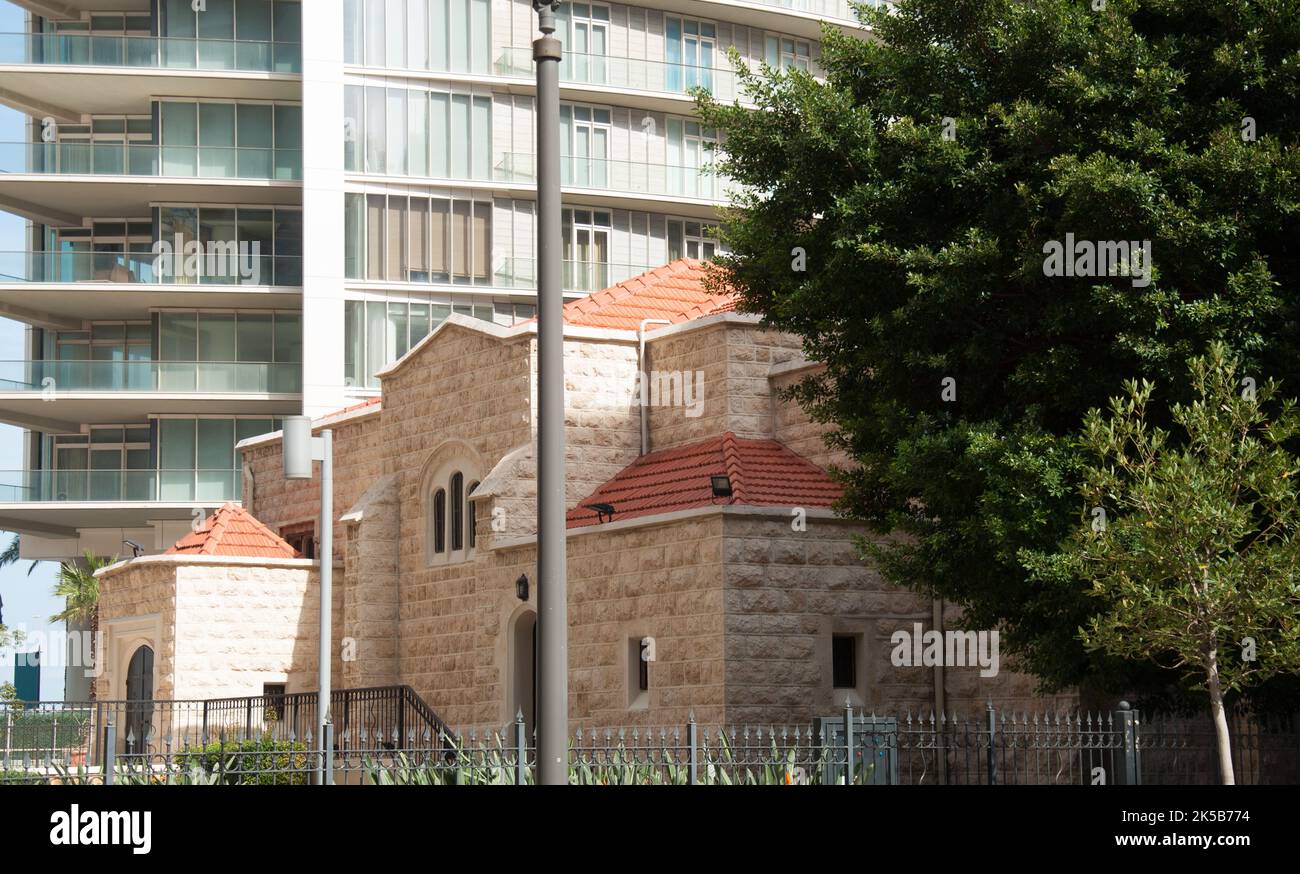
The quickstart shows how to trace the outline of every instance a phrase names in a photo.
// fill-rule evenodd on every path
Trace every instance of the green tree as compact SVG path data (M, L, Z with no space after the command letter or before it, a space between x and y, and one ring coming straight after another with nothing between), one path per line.
M87 550L82 560L74 560L61 563L52 592L57 597L64 599L64 609L50 617L51 622L63 622L94 630L97 626L99 583L94 574L98 570L116 562L117 558L102 558Z
M0 569L15 564L20 560L20 536L14 535L4 549L0 551ZM32 574L40 560L35 560L30 562L27 572L28 577Z
M1234 782L1224 695L1253 679L1300 670L1300 495L1296 481L1300 460L1286 447L1300 437L1300 420L1292 400L1283 401L1271 419L1264 408L1278 393L1275 382L1242 387L1237 360L1219 343L1206 355L1189 362L1195 400L1173 405L1168 414L1180 436L1151 423L1152 383L1129 382L1125 396L1111 399L1109 418L1096 409L1088 413L1081 441L1087 455L1084 522L1058 557L1080 578L1089 581L1103 608L1080 633L1085 646L1126 658L1156 660L1193 677L1206 693L1216 731L1222 782Z
M874 39L823 30L824 83L798 71L746 73L742 79L760 112L698 96L700 113L726 138L716 165L745 189L723 232L731 250L715 278L739 292L742 310L762 313L768 325L802 336L806 354L826 365L795 394L858 464L844 475L844 510L880 532L903 532L884 546L863 545L889 580L961 604L971 628L1000 628L1007 647L1050 688L1088 681L1118 691L1165 689L1178 675L1081 645L1076 631L1102 608L1083 579L1044 579L1026 567L1026 554L1053 552L1074 526L1084 465L1073 439L1088 409L1103 406L1132 375L1180 386L1185 361L1217 338L1240 350L1249 373L1300 377L1300 246L1300 13L1298 0L1111 0L1099 11L1083 0L903 0L892 15L870 15ZM1086 241L1151 241L1150 282L1131 275L1047 276L1044 250L1069 235Z

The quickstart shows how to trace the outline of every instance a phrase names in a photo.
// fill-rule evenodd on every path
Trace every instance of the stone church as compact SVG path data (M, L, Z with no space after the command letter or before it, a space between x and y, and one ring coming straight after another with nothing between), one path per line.
M847 461L827 448L821 428L782 392L819 365L802 357L798 338L764 329L756 316L735 312L733 297L706 288L704 263L683 259L565 306L570 706L574 726L680 725L692 714L704 724L792 724L836 713L846 703L877 710L1069 705L1073 698L1034 699L1032 680L1007 666L900 664L896 635L956 627L952 608L887 584L854 543L866 531L833 512L840 491L828 470ZM535 525L536 321L505 326L454 314L381 374L381 395L314 422L334 433L334 683L348 688L409 684L448 725L501 726L519 712L534 722L537 591ZM169 555L137 558L104 571L104 628L121 616L159 636L155 686L180 696L259 695L269 685L303 692L315 687L317 481L285 481L278 432L242 442L244 507L227 506ZM214 574L224 598L210 606L227 630L257 628L232 648L203 637L205 654L190 653L196 633L140 619L150 608L130 593L139 585L170 586L173 607ZM205 547L218 523L246 531ZM187 664L206 680L183 683ZM103 691L114 688L112 656Z

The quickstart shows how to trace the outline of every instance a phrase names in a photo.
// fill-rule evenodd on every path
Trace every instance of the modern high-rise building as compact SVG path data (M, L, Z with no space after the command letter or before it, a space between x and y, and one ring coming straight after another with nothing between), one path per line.
M324 414L377 395L377 373L454 312L508 325L535 315L535 116L531 43L538 29L529 0L16 0L28 12L26 32L0 35L0 102L29 116L25 141L0 145L0 208L28 220L25 248L0 254L0 314L28 325L26 349L9 349L0 374L0 421L26 429L25 466L0 478L0 528L21 532L24 558L161 551L244 486L237 442L276 429L283 414ZM656 0L646 3L569 2L561 6L564 271L567 295L581 296L683 256L708 258L719 250L716 223L730 185L707 168L716 134L693 119L692 89L739 98L730 50L746 63L818 71L820 24L857 28L848 0Z

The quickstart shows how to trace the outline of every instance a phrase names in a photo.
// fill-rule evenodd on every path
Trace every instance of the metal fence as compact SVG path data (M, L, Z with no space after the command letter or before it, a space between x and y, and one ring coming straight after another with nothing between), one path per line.
M570 783L583 784L1115 785L1182 785L1218 782L1215 736L1208 719L1151 717L1125 707L1109 713L1002 713L990 707L974 716L860 713L849 709L798 727L716 728L690 723L673 727L577 730L570 740ZM314 736L315 696L311 693L202 701L123 702L0 709L0 783L216 783L307 784L327 773L334 784L529 784L535 780L535 744L522 718L503 727L455 733L406 687L337 691L332 697L332 724L323 744ZM1300 784L1300 726L1295 719L1259 718L1235 715L1232 726L1234 770L1237 783Z

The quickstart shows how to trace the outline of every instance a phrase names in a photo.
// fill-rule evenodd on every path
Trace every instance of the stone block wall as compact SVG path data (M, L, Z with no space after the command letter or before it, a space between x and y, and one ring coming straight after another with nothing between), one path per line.
M747 321L725 320L704 328L671 334L656 339L653 332L648 336L647 371L703 374L703 414L690 417L681 405L650 407L651 451L689 444L731 431L744 438L765 439L773 437L773 401L768 379L771 366L798 358L800 348L798 340L791 335L765 330Z
M96 700L104 700L125 697L125 668L129 653L113 639L115 625L122 620L157 616L158 635L154 638L152 630L143 632L150 635L154 653L155 685L154 693L157 698L176 698L174 677L177 661L175 628L176 608L174 578L174 566L163 563L123 562L110 570L99 575L100 587L98 630L103 637L104 661L102 673L93 681Z
M842 450L828 448L824 438L827 426L814 422L795 400L784 398L783 393L803 380L811 371L802 370L771 375L769 379L773 408L773 437L801 456L824 469L850 466L850 457Z
M808 518L805 532L794 529L789 518L736 515L726 517L727 716L733 722L803 723L817 716L833 715L849 700L857 707L878 710L932 711L935 700L935 670L923 664L894 664L892 635L900 629L914 635L919 622L922 634L933 629L933 606L930 598L890 585L869 562L860 559L853 539L862 529L843 520ZM978 665L945 667L942 672L945 708L967 714L982 711L990 698L999 707L1033 710L1055 709L1078 702L1073 694L1037 697L1033 677L1018 673L1005 653L999 652L998 674L984 678ZM833 688L831 641L836 634L857 638L856 686L849 688ZM947 604L943 614L945 629L957 629L957 613Z
M285 683L289 693L316 689L319 610L317 572L303 559L292 565L286 563L267 566L248 564L181 564L176 567L176 697L186 699L237 697L262 694L264 683Z

